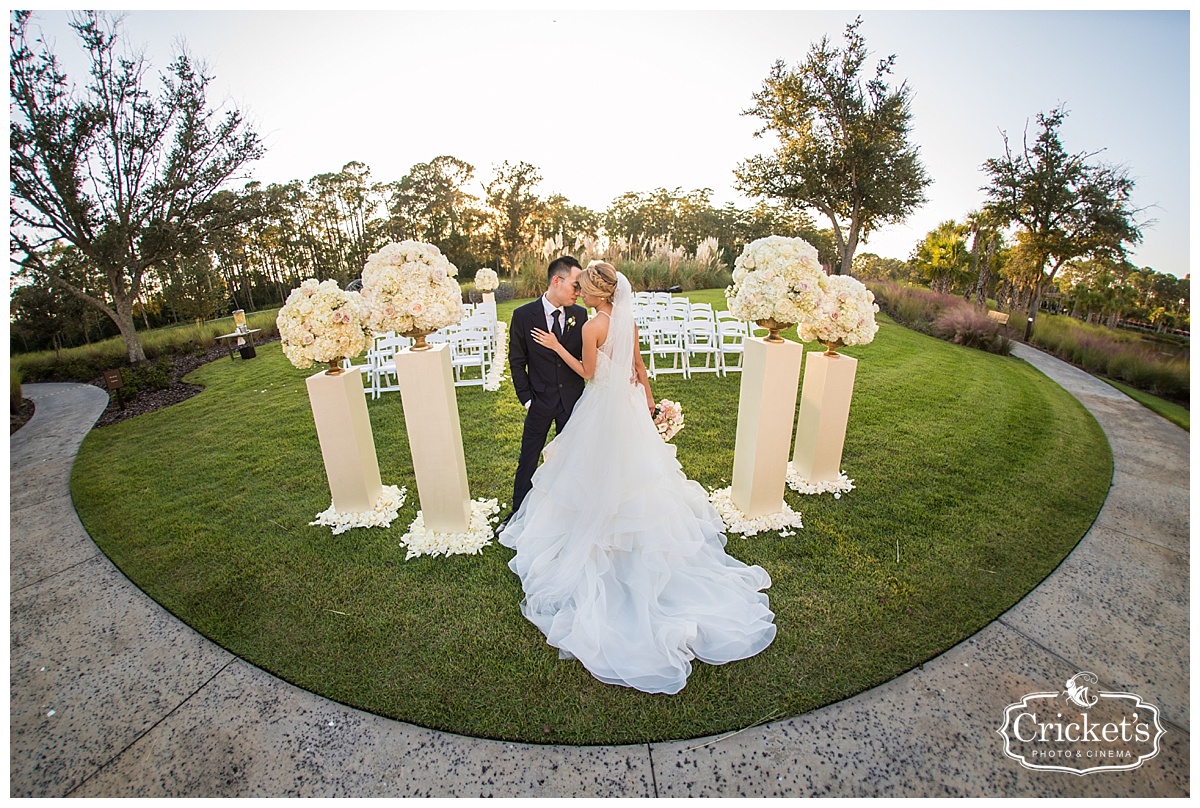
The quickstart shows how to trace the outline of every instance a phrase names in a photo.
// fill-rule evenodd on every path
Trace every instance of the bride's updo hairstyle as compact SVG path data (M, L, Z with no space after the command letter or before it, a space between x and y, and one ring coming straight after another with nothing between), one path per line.
M595 260L590 262L585 270L581 273L579 281L581 290L591 296L605 299L611 302L617 286L617 277L615 269L610 263Z

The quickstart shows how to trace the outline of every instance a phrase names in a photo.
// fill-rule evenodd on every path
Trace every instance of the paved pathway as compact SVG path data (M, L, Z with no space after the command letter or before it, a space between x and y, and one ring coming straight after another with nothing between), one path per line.
M531 746L446 735L354 710L291 686L233 656L185 626L137 589L100 552L77 521L67 480L78 446L106 404L106 392L84 385L28 385L25 392L37 405L35 418L11 438L10 793L14 796L737 796L939 796L1181 796L1190 790L1189 591L1189 435L1096 379L1033 349L1019 346L1016 352L1068 389L1095 414L1112 444L1116 469L1110 495L1092 530L1048 579L996 622L927 664L862 694L813 712L720 739L610 747ZM1003 755L997 730L1005 707L1028 693L1057 689L1080 669L1098 673L1101 690L1133 691L1160 708L1168 729L1160 754L1137 770L1079 775L1025 769Z

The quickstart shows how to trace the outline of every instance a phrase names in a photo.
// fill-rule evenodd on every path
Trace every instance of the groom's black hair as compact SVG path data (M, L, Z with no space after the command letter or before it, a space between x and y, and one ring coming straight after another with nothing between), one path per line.
M555 275L569 275L573 268L582 268L578 260L568 254L555 259L549 265L547 275L548 283L550 283Z

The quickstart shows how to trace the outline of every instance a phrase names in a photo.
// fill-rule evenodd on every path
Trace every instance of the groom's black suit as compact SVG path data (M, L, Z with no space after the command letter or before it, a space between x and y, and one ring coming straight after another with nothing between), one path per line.
M522 404L530 402L524 424L522 443L514 484L512 507L514 514L533 485L531 479L537 467L539 455L544 447L551 423L555 424L556 434L561 433L584 389L584 379L577 374L553 351L536 343L531 336L532 329L548 330L543 299L539 298L515 310L511 322L509 354L510 369L515 390ZM577 359L582 360L582 327L587 319L586 309L574 304L564 308L560 324L562 335L558 341Z

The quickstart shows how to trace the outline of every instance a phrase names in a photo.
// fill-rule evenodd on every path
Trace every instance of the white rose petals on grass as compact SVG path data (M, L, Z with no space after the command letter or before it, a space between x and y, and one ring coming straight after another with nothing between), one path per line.
M803 528L801 515L793 510L784 502L782 511L751 519L734 504L731 493L732 487L710 491L709 500L720 516L728 532L749 536L768 531L778 531L780 536L788 536L795 535L791 528Z
M318 514L315 521L308 523L312 525L321 525L333 527L332 534L337 535L353 528L364 527L389 527L406 500L406 489L392 485L384 485L373 510L359 513L338 513L331 504L329 509Z
M424 555L479 554L492 541L494 534L493 524L498 521L499 505L496 499L484 500L474 500L472 504L467 533L443 533L427 530L423 518L423 513L419 511L408 532L401 539L401 544L407 547L406 560Z
M502 321L498 321L497 325L495 350L494 357L484 382L483 389L489 392L497 392L505 378L505 373L508 367L507 349L508 351L507 325Z
M827 493L833 493L836 499L840 499L842 493L846 493L854 489L853 480L848 478L843 470L835 480L811 483L803 479L795 469L790 461L788 464L786 481L789 488L797 493L807 495L817 495Z

